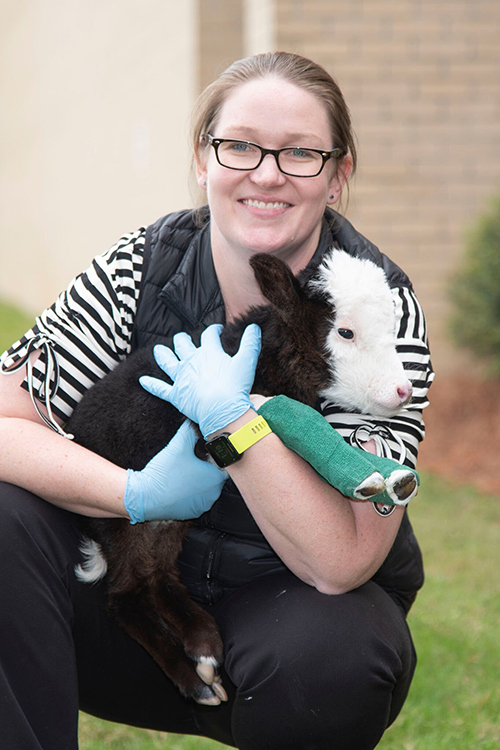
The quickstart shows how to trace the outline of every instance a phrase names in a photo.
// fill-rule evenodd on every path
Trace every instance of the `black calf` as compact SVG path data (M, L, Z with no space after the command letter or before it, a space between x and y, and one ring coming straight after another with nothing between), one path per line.
M189 526L188 522L148 523L133 526L126 520L89 520L89 537L98 542L108 566L108 598L110 610L121 626L146 649L185 695L204 703L217 703L224 694L214 674L223 657L221 640L212 617L192 601L179 579L176 562ZM262 327L262 346L253 391L266 396L281 393L313 406L318 393L332 378L331 364L327 362L324 345L328 331L333 323L334 311L320 295L306 291L283 262L261 253L250 260L258 282L269 305L252 309L245 317L224 329L221 339L225 349L232 355L236 352L244 328L253 321ZM88 391L76 409L67 426L77 442L122 467L139 470L170 441L184 419L173 406L144 392L138 381L139 376L148 374L167 379L155 363L151 349L137 351Z

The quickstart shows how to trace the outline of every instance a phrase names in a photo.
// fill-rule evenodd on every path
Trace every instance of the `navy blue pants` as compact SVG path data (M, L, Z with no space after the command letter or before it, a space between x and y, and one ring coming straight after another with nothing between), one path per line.
M322 595L287 571L264 576L238 589L211 608L221 630L225 648L224 682L230 701L218 707L203 707L183 698L146 652L106 617L104 585L89 586L77 582L73 568L79 560L79 517L61 510L12 485L0 484L0 735L3 747L26 750L77 750L78 708L112 721L177 733L207 736L244 750L289 749L367 750L376 746L387 726L396 718L408 693L416 658L402 609L373 581L346 595L332 596Z

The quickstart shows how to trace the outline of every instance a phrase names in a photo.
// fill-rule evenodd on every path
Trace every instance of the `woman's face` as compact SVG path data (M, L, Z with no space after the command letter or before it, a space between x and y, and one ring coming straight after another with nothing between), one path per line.
M228 169L218 164L213 147L208 147L198 155L197 176L200 186L206 185L212 220L211 228L213 249L220 256L225 252L242 253L248 257L258 252L269 252L285 260L295 271L305 266L315 251L320 235L322 218L326 203L333 203L339 199L350 165L346 160L343 166L344 175L336 173L334 160L329 160L320 174L312 178L291 177L280 172L273 155L267 155L257 169L247 172ZM313 95L295 85L278 78L254 79L238 87L228 96L211 131L214 137L251 141L265 148L274 149L296 146L330 150L337 146L332 141L327 113L322 103Z

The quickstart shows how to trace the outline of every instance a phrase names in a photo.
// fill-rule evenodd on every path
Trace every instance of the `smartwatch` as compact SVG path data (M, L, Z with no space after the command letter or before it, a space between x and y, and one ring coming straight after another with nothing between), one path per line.
M258 416L233 433L223 433L207 441L205 445L208 452L216 464L220 468L224 468L232 464L241 459L244 451L272 432L271 428L263 417Z

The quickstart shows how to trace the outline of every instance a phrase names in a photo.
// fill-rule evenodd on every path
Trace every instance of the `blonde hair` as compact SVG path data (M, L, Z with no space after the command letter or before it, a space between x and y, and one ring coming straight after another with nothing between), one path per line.
M202 139L204 135L214 129L221 109L227 98L236 87L257 78L278 77L308 91L323 103L329 119L333 142L333 147L342 149L339 161L349 153L352 160L352 174L357 166L357 156L354 133L352 129L350 113L338 84L325 69L313 61L296 54L284 52L263 53L236 61L202 92L195 105L192 132L194 154L198 154L201 148L206 147Z

